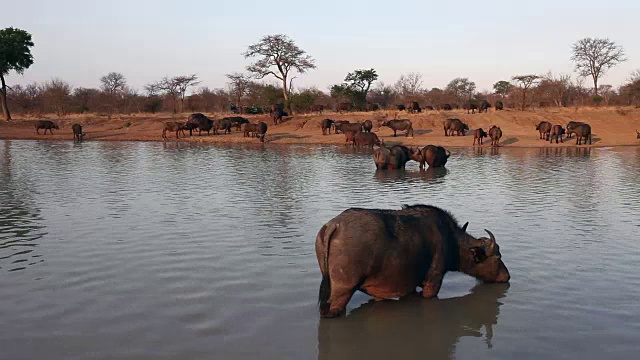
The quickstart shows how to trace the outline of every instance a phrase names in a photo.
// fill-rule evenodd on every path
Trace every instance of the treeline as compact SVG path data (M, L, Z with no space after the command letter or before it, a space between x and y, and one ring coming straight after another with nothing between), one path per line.
M98 88L73 87L63 80L55 78L43 83L33 83L25 86L15 85L10 88L8 99L14 112L34 116L51 113L61 117L68 114L99 113L109 116L119 114L170 112L174 113L191 112L214 112L235 111L243 113L260 113L275 103L285 103L295 113L309 113L313 105L320 104L329 109L342 102L352 103L356 109L366 110L368 104L375 104L384 109L391 109L398 105L416 101L423 105L436 106L442 104L462 105L467 102L486 100L492 103L500 99L507 108L567 107L582 106L624 106L640 104L640 72L634 72L626 83L617 88L609 85L600 85L597 97L580 81L573 81L569 75L553 75L535 76L533 83L527 88L517 81L499 81L494 84L492 92L477 92L475 83L467 78L455 78L444 88L422 88L422 75L415 73L403 75L392 85L376 82L375 70L371 69L369 73L370 89L364 92L365 87L355 87L347 82L330 87L330 92L324 92L316 88L288 88L289 99L285 101L281 87L252 80L248 77L241 80L231 77L227 87L212 89L199 85L196 75L181 76L166 78L146 86L143 91L136 90L127 85L124 75L117 73L111 73L101 78L102 87Z

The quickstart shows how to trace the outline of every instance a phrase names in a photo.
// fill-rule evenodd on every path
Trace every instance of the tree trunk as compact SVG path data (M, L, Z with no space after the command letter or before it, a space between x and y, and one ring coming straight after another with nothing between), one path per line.
M0 90L0 103L5 121L9 121L11 120L11 116L7 105L7 97L6 99L7 90L5 80L2 74L0 74L1 87Z
M289 99L288 92L287 81L286 77L283 77L283 94L285 101L288 101Z
M522 98L521 111L523 111L525 110L526 100L526 89L523 88L522 94Z
M594 76L593 78L594 82L594 96L598 96L598 88L597 84L598 82L598 78Z

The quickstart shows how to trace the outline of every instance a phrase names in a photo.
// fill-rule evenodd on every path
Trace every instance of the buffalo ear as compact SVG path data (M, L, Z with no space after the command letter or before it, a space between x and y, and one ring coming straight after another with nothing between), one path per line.
M482 247L471 247L470 250L473 256L474 262L476 263L480 263L486 260L487 258L485 251Z
M466 230L469 224L469 222L467 222L463 225L462 230L462 231L466 233Z

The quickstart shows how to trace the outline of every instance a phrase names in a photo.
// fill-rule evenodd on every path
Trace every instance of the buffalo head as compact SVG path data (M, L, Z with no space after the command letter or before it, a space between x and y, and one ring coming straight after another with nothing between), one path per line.
M489 230L484 230L489 234L489 238L484 237L476 239L465 233L468 222L462 229L464 233L465 240L460 243L460 267L459 271L463 272L484 282L492 283L496 282L501 283L507 282L511 279L509 272L502 260L498 245L493 234Z

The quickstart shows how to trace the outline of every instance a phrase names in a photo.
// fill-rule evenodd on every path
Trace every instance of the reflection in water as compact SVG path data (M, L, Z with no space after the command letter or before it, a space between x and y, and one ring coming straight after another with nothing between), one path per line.
M370 302L352 311L345 319L320 319L318 332L319 350L318 359L325 360L348 359L396 359L402 353L401 359L448 359L453 357L456 345L461 337L484 337L487 347L492 347L494 332L493 326L498 324L499 308L502 303L500 299L506 296L509 284L479 284L471 290L470 294L455 298L426 300L415 294L397 301Z
M375 179L382 184L400 184L405 181L409 181L414 180L431 182L443 178L448 174L448 170L444 167L436 168L428 167L427 169L421 170L408 170L404 169L388 170L379 169L375 170Z

